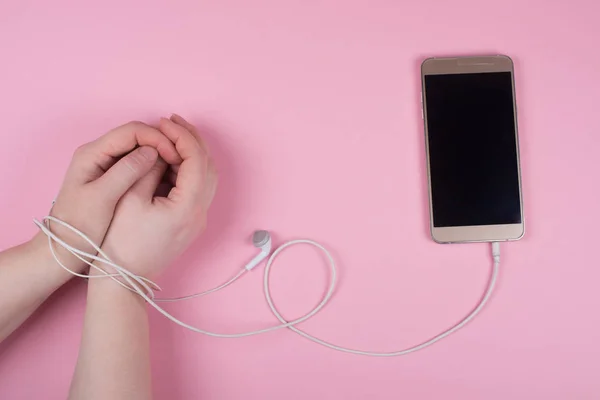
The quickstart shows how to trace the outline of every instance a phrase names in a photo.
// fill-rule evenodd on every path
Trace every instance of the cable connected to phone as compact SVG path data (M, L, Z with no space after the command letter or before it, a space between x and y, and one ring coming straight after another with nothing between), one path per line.
M337 273L335 262L329 251L316 241L305 239L293 240L286 242L269 255L265 267L263 282L263 289L267 303L271 311L281 324L258 330L233 334L215 333L192 326L176 318L160 306L159 302L173 302L191 299L213 293L233 284L261 261L257 257L226 282L212 289L191 295L173 298L156 298L154 290L162 290L158 285L150 280L132 273L124 267L114 263L104 251L85 234L67 223L51 216L46 216L40 221L34 218L34 222L47 237L50 250L53 257L61 267L73 275L84 278L110 278L125 288L137 294L167 318L179 325L192 331L214 337L227 338L238 338L260 334L286 328L313 342L337 351L361 355L380 357L390 357L404 355L423 349L450 335L466 325L481 311L491 296L498 276L500 260L500 246L498 242L491 243L493 266L488 285L481 299L474 309L457 323L439 334L417 345L402 350L389 352L376 352L359 350L335 345L314 336L296 327L296 325L309 319L318 313L330 300L336 287ZM330 283L324 296L317 306L303 316L291 321L286 320L277 309L272 299L269 281L270 273L275 260L285 250L292 246L300 244L310 245L321 251L327 258L330 270ZM97 251L98 255L91 254L71 246L50 230L50 222L59 224L81 237ZM54 243L58 244L79 259L98 271L99 275L81 274L71 270L62 263L55 251ZM114 269L117 272L110 272L92 262L95 261Z

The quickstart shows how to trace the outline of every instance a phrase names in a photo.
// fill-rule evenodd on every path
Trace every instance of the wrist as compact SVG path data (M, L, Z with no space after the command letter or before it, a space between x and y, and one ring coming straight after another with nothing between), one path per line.
M152 245L142 246L137 243L128 242L123 239L118 242L115 241L116 238L108 236L102 246L102 251L109 256L112 261L132 273L145 278L153 280L157 278L163 270L165 270L168 264L163 258L161 253L157 255L147 249L153 249ZM103 264L94 262L101 267ZM109 266L108 270L113 270Z
M36 234L33 238L19 246L16 247L11 250L15 265L20 264L19 276L26 277L30 296L38 297L42 301L46 298L55 290L68 281L73 276L58 265L51 255L47 247L49 245L44 240L44 235ZM17 264L16 260L20 261Z
M49 241L49 239L44 233L40 231L30 240L29 244L39 256L45 264L52 264L62 271L69 273L60 266L55 257L67 268L73 272L85 274L89 266L69 251L54 241ZM96 255L95 249L87 244L83 247L81 239L77 236L79 242L68 234L74 235L68 229L54 225L51 231L71 246L91 254ZM52 253L53 249L54 255Z
M93 268L90 268L90 276L94 276L88 280L88 298L91 296L97 297L96 296L111 300L117 303L121 302L125 299L134 303L144 304L145 300L137 294L120 285L112 279L108 277L99 277L105 274ZM115 273L110 268L106 269L106 266L100 263L95 263L93 264L105 269L110 273ZM117 278L118 279L123 282L123 279Z

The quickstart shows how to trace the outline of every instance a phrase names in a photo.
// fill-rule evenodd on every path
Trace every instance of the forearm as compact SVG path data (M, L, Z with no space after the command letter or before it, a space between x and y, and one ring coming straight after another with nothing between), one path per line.
M32 240L23 244L0 253L0 342L14 331L57 289L70 279L72 275L60 267L51 256L47 243L41 235L37 235Z
M148 317L144 300L136 294L127 290L109 279L95 278L89 281L88 293L83 335L76 369L72 384L69 399L95 399L130 400L151 398L151 385Z

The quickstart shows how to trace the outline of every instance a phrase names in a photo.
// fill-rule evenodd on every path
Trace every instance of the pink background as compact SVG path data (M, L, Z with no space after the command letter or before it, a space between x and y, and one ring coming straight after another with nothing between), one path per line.
M600 219L598 107L600 103L599 5L595 0L323 1L178 1L103 1L92 7L76 1L3 1L0 6L0 104L2 119L0 158L0 249L21 242L36 232L30 218L45 215L75 147L130 119L153 120L176 111L204 127L221 172L221 183L208 232L160 282L170 296L208 288L231 276L254 252L248 237L255 228L270 228L278 241L300 237L319 239L333 250L341 269L340 286L330 306L303 327L311 333L341 345L374 350L395 350L418 343L458 320L478 301L490 272L488 245L437 246L428 235L423 137L419 106L419 63L431 55L506 53L515 59L527 233L522 241L505 245L500 281L489 307L465 329L428 350L401 358L375 359L333 352L285 331L242 339L215 339L188 332L151 311L153 371L156 399L568 399L599 399L600 328L599 255L596 233ZM0 346L0 399L62 399L66 395L76 359L84 309L85 283L75 280L58 293L21 330ZM229 332L249 330L275 323L262 297L262 267L229 289L202 300L169 306L175 315L207 329ZM273 274L273 295L287 317L299 316L316 303L327 284L327 270L313 249L298 248L285 253Z

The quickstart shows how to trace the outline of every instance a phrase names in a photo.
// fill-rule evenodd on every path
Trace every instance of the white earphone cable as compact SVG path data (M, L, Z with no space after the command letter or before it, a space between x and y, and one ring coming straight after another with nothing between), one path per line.
M73 275L85 278L110 278L126 288L138 294L163 315L175 323L192 331L215 337L228 338L236 338L260 334L280 329L287 328L313 342L338 351L361 355L380 357L400 356L417 351L429 346L446 337L463 327L479 313L489 299L496 283L500 260L500 247L498 242L492 243L493 268L486 291L477 306L463 319L445 331L422 343L403 350L390 352L374 352L353 349L339 346L325 341L298 329L295 325L307 320L317 314L328 302L332 296L336 286L337 272L334 259L326 248L314 241L301 239L289 241L275 250L268 259L264 273L263 288L267 303L272 312L281 324L259 330L232 334L214 333L194 327L176 318L156 303L161 302L173 302L191 299L213 293L230 285L243 276L248 270L241 269L233 278L214 288L200 293L174 298L155 298L153 289L160 290L159 286L147 279L133 274L125 268L116 264L102 251L100 247L82 232L61 220L51 216L46 216L40 221L34 218L34 222L42 232L48 236L50 250L54 258L60 266ZM302 317L289 321L285 320L275 306L271 294L269 280L271 269L275 260L285 249L297 244L305 244L313 246L322 251L328 260L331 274L328 290L318 305ZM53 241L57 243L78 258L102 273L102 275L85 275L74 272L62 264L54 249ZM50 230L50 222L55 222L70 230L88 242L98 253L100 257L77 249L68 244ZM112 267L117 273L110 273L86 259L97 261Z

